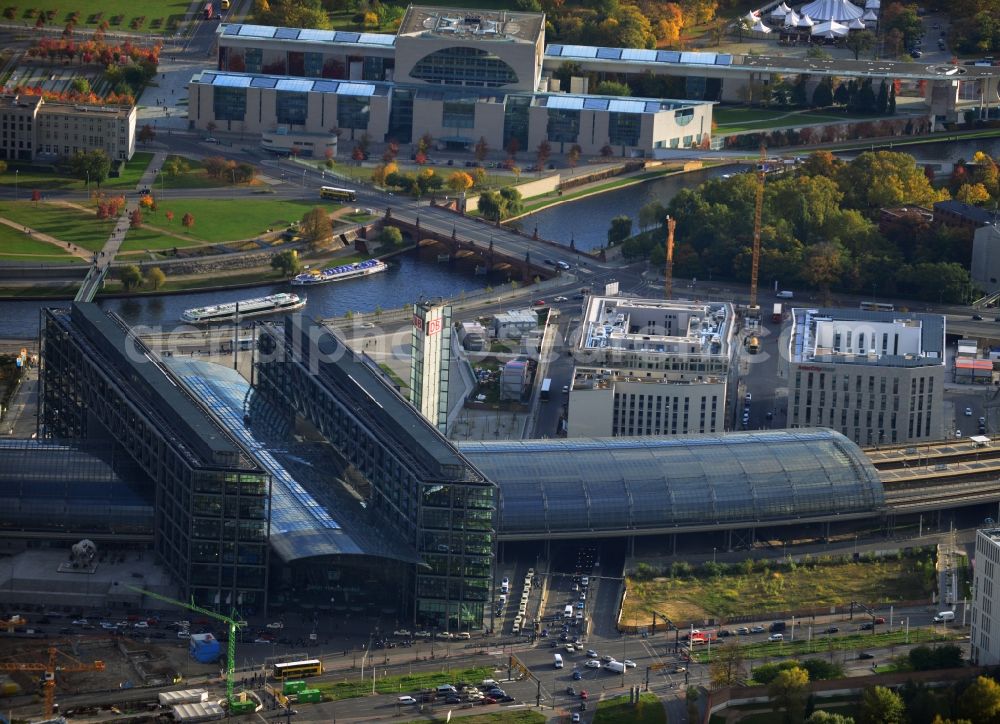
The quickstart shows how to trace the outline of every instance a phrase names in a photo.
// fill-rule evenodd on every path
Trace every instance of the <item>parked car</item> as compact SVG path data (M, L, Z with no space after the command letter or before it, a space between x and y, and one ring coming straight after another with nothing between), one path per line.
M764 633L765 629L763 626L757 625L750 628L750 634Z
M582 674L579 670L574 670L572 675L572 679L576 681L578 681L582 679Z
M598 660L594 659L590 659L585 664L587 668L600 668L601 664Z
M590 658L599 658L599 654L594 650L592 649L588 649L586 653L587 657Z
M834 634L839 632L839 627L835 626L830 626L825 629L823 633L830 634Z

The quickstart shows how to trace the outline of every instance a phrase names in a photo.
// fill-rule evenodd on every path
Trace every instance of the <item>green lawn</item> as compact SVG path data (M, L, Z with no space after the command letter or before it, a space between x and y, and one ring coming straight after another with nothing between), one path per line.
M814 123L835 122L845 122L855 120L878 120L880 116L855 114L827 111L799 111L792 109L774 110L757 108L717 107L713 111L713 119L717 126L717 133L732 133L746 131L762 130Z
M163 234L156 230L144 226L137 229L129 229L120 249L121 253L170 250L174 248L183 248L197 245L201 242L188 238L179 238ZM155 214L148 214L144 216L147 222L163 228L175 227L175 231L179 232L183 231L183 227L176 217L173 222L168 223L162 212Z
M56 245L35 239L23 233L4 224L0 224L0 261L23 261L41 263L56 263L60 264L82 262L82 260Z
M176 229L194 240L205 242L220 242L252 238L270 229L280 229L300 220L306 212L319 205L320 201L312 202L288 201L268 199L212 199L172 199L160 205L155 218L161 219L164 212L170 209L176 215L172 224ZM188 212L194 217L194 225L188 230L181 225L181 219ZM322 204L330 212L336 209L335 205Z
M453 684L459 681L470 682L478 682L493 675L493 667L478 667L461 670L449 669L437 672L429 672L376 679L375 689L378 694L412 694L421 690L449 683ZM356 679L347 681L317 683L315 687L323 693L324 700L336 700L360 697L370 693L372 687L370 678L365 680Z
M185 189L214 188L231 185L223 180L209 177L206 173L203 165L200 161L186 157L180 157L188 164L189 172L171 178L165 175L157 176L152 186L153 193L161 189ZM178 157L174 155L167 156L166 162Z
M38 203L27 201L18 202L0 202L0 216L30 227L65 242L71 242L90 251L99 251L104 245L113 228L113 222L109 220L98 220L96 215L44 202Z
M71 176L27 170L20 170L15 162L8 166L7 172L0 176L0 186L16 186L19 192L19 198L30 200L32 191L36 189L42 191L54 190L85 191L87 187L86 181ZM126 164L121 176L117 178L109 178L101 185L100 190L134 190L153 157L153 153L137 152ZM91 183L90 191L99 191L95 183Z
M628 695L600 701L593 719L593 724L627 724L631 723L640 724L667 724L666 711L656 694L645 692L640 695L640 702L636 705L630 705Z
M175 31L177 25L184 17L190 5L187 0L162 0L151 5L142 4L137 5L131 0L103 0L99 3L75 0L6 0L0 8L14 8L13 20L4 16L3 22L22 23L34 28L37 16L28 18L29 10L55 11L53 18L47 22L47 27L62 28L74 12L79 12L78 28L96 29L103 20L110 24L108 32L137 32L159 34Z
M897 601L929 598L934 587L933 558L930 552L922 552L911 557L852 560L811 560L796 564L755 563L733 564L711 576L707 571L679 573L673 577L657 577L646 580L629 579L622 621L629 624L643 625L652 623L653 612L677 622L699 621L705 618L725 619L729 616L755 614L811 607L846 604L853 600L875 605Z
M748 644L741 648L746 659L757 659L780 656L785 657L794 657L810 654L821 654L833 651L859 651L867 648L876 649L910 644L952 641L960 639L963 635L960 631L929 628L911 628L907 637L906 631L897 630L883 633L860 632L856 634L841 636L820 636L814 635L811 641L806 640L806 632L796 626L796 641L764 642ZM698 650L692 658L699 663L709 663L720 647L713 645L711 658L707 650ZM739 645L738 639L733 644L727 643L720 646Z

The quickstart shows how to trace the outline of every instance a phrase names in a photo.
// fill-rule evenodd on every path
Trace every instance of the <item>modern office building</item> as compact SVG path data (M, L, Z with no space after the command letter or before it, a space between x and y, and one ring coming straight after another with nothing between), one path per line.
M1000 226L995 222L976 229L973 235L973 245L971 265L971 277L974 284L988 293L1000 291Z
M104 445L114 468L126 477L141 474L147 485L143 494L155 500L154 548L160 561L181 585L184 596L204 605L235 606L248 613L265 610L268 571L271 476L243 449L230 430L207 412L152 352L133 336L119 317L102 312L96 304L87 303L42 311L41 346L43 365L39 418L42 439L83 440Z
M413 314L411 340L410 387L413 405L444 435L447 431L449 379L451 351L451 306L427 302L420 302L413 305Z
M41 96L21 94L2 94L0 100L0 159L26 161L69 157L79 151L104 150L112 161L128 161L135 152L136 107L86 105L44 101Z
M585 303L580 336L573 351L576 363L568 404L567 434L571 437L668 435L720 432L724 429L734 326L731 304L591 296Z
M496 487L412 405L406 401L365 356L356 354L327 328L306 323L297 316L286 318L283 325L261 325L256 389L267 402L312 429L328 443L345 468L344 477L363 493L363 505L381 521L381 528L391 531L416 551L421 562L405 580L411 585L412 617L419 624L451 631L477 629L489 621L495 535Z
M970 660L974 665L988 667L1000 665L1000 529L978 529L975 544L975 562L973 580L973 602L971 620L970 651Z
M373 142L411 143L428 133L440 147L468 148L482 137L492 149L507 149L513 138L525 152L547 140L558 153L578 144L584 154L596 154L609 145L617 155L650 155L655 149L690 148L706 140L711 130L711 102L552 93L541 72L545 56L543 14L517 11L473 10L409 6L397 35L232 24L220 26L218 68L194 75L189 86L189 122L195 128L266 134L278 132L324 134L337 127L344 142L366 135Z
M863 446L941 439L944 431L943 396L945 365L945 321L942 315L838 309L794 308L787 352L789 379L788 427L831 427Z

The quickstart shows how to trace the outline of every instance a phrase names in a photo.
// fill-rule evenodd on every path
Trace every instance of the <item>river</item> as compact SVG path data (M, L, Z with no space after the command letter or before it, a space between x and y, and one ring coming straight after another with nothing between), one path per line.
M436 263L434 255L423 254L419 260L413 253L393 257L386 272L357 279L303 288L282 284L267 285L250 289L235 289L177 295L147 296L103 300L99 302L102 308L116 312L131 325L163 326L166 330L179 324L179 315L187 308L251 298L281 291L293 291L307 296L306 314L315 317L337 317L349 311L372 311L377 307L387 310L401 307L424 297L455 297L482 289L492 282L487 277L475 276L470 269L454 268L447 264ZM0 338L26 339L37 336L40 308L54 306L68 306L69 302L0 301Z

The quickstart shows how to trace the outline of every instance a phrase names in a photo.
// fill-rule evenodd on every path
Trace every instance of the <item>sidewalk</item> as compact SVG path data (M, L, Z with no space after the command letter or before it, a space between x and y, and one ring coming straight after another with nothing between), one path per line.
M108 239L94 263L101 267L110 266L119 250L130 227L130 214L139 207L137 196L135 200L127 202ZM157 172L162 166L168 155L166 151L160 151L155 153L137 185L136 191L151 187L155 181Z
M29 368L25 372L20 384L11 400L9 409L0 426L3 435L21 439L31 439L36 435L37 427L38 377L38 368Z

